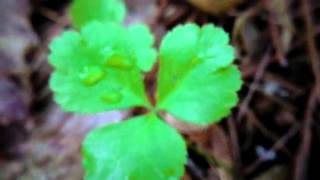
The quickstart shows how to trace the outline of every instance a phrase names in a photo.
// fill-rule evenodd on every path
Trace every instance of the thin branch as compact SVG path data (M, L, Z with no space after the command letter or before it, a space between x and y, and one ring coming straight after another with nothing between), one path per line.
M234 169L229 165L228 165L221 160L211 155L210 155L203 150L196 146L191 143L188 143L188 148L189 148L195 152L203 158L208 162L210 166L217 168L221 168L223 169L229 174L233 176L234 176Z
M301 180L306 179L305 174L306 169L307 169L309 153L312 139L312 133L311 126L313 119L312 115L316 106L317 100L317 92L315 87L310 94L307 106L305 112L303 124L303 128L301 133L302 137L302 142L299 147L295 162L294 173L294 180Z
M229 127L230 143L231 143L230 145L232 152L232 157L235 163L235 170L238 172L236 173L240 173L241 165L241 161L240 150L238 134L235 123L236 123L235 119L231 117L227 119L228 129Z
M239 108L239 112L236 118L237 123L246 113L247 109L252 98L255 92L258 88L258 83L262 78L264 74L265 70L268 65L270 61L270 55L268 50L267 52L262 59L259 65L255 74L254 79L249 88L249 91L247 95L240 105Z
M320 60L319 56L315 42L315 29L312 17L310 13L311 11L310 5L308 0L301 0L302 4L302 11L306 29L306 35L307 47L310 63L314 76L316 83L316 90L319 98L320 90L320 66L319 62Z
M276 142L273 145L270 149L269 151L277 151L283 148L288 141L299 131L300 127L301 126L297 124L292 127L291 127L289 131ZM249 174L253 173L261 164L265 162L266 161L262 158L260 156L257 160L250 165L244 169L244 174L248 175Z

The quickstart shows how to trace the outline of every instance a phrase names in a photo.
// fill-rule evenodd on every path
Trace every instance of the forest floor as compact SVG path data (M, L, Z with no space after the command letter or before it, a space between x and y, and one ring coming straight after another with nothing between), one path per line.
M147 23L156 37L156 46L158 46L163 35L174 26L181 23L192 22L199 24L213 23L222 27L230 33L232 45L236 46L237 54L236 63L241 70L244 86L239 93L240 101L230 117L219 123L199 132L191 132L183 134L190 145L189 158L184 179L195 179L226 180L231 179L282 180L290 179L301 180L320 180L317 163L320 162L320 111L319 107L320 89L320 58L319 54L320 40L320 0L225 0L221 1L193 0L170 0L127 0L128 12L125 24L140 22ZM80 148L82 139L89 130L107 123L120 121L139 111L114 111L88 116L81 116L63 112L52 100L52 93L48 87L48 80L52 70L47 61L48 45L52 38L71 26L68 14L69 0L0 0L0 176L1 180L21 179L26 180L69 180L82 179L83 173L81 166Z

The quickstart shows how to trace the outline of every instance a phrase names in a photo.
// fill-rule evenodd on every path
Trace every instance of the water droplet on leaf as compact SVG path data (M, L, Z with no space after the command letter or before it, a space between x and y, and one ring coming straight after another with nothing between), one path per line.
M114 68L127 69L131 68L133 66L132 62L129 61L129 59L125 58L120 55L114 54L114 55L110 57L107 61L107 66L114 67Z
M96 84L98 82L104 77L105 73L100 67L93 66L93 67L86 66L79 75L79 79L80 78L82 83L89 86Z
M114 53L114 52L111 47L106 47L102 49L101 54L104 58L110 58Z
M101 98L104 102L109 103L117 103L121 101L122 99L122 95L118 92L107 91L105 92L101 95Z
M200 52L196 57L195 59L205 59L206 57L206 53Z

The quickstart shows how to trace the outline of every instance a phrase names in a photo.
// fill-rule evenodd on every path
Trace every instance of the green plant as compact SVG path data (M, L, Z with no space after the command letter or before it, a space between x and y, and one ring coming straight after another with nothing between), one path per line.
M185 142L179 133L161 120L159 111L166 111L181 120L191 124L204 126L218 121L229 114L232 107L236 105L238 100L236 92L240 89L242 83L239 70L232 64L234 57L234 50L229 44L229 36L222 29L211 24L200 27L191 23L177 26L164 37L159 50L159 62L158 83L155 107L150 103L145 91L143 75L152 69L157 57L156 51L153 47L154 39L148 28L144 25L133 25L126 28L119 23L118 18L114 21L99 21L103 13L94 12L100 17L93 16L84 23L74 22L79 27L80 31L67 31L52 41L50 48L49 62L54 68L50 81L50 86L54 93L54 98L66 111L82 113L94 113L117 109L126 109L136 107L143 107L148 110L147 114L129 119L123 122L95 129L88 134L83 143L83 164L86 172L84 178L97 180L106 179L153 179L178 179L183 175L187 152ZM73 11L74 19L81 19L82 13L90 15L91 9L82 8L81 12ZM73 7L78 1L78 6L85 7L86 0L75 0ZM102 0L95 1L101 4ZM113 8L118 8L118 4Z
M73 23L75 27L80 28L82 27L93 20L96 20L102 22L112 22L121 23L124 19L126 13L126 9L124 3L120 0L94 0L88 4L88 0L74 0L71 7L70 12L71 18Z

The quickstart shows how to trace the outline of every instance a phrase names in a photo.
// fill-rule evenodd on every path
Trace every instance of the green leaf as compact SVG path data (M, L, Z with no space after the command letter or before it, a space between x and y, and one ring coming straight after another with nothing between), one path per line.
M201 28L194 24L179 25L165 36L160 48L160 67L158 77L157 102L157 109L167 111L181 120L195 124L202 125L206 125L220 120L229 114L232 107L236 105L238 98L236 93L240 88L242 83L239 70L232 63L234 59L234 49L228 44L229 38L227 34L223 29L216 27L212 24L206 25Z
M186 151L186 146L182 137L172 128L152 114L143 116L140 116L118 124L109 125L92 131L88 134L84 141L82 150L84 159L83 163L85 170L85 179L90 180L113 180L117 179L139 180L145 179L160 180L169 180L167 179L178 180L183 175L187 152Z
M125 4L124 4L122 0L74 0L71 6L71 17L72 21L75 26L75 27L80 28L91 22L91 21L110 22L122 23L124 19L126 12Z
M134 49L133 51L135 58L136 56L137 64L142 71L147 72L151 70L156 60L156 58L157 54L155 49L150 48L154 43L154 38L149 29L146 25L138 24L134 25L133 25L128 29L131 39L131 44L130 44Z
M92 22L82 28L80 33L72 31L67 31L60 36L54 39L50 45L51 52L49 56L49 62L55 68L50 80L50 86L54 93L56 101L67 111L86 113L93 113L116 109L130 108L136 106L142 106L149 107L149 102L146 96L143 80L143 76L136 55L132 52L140 51L142 52L152 50L150 37L147 38L147 42L139 46L132 46L132 32L117 24L113 23L108 23ZM142 37L145 34L141 33Z

